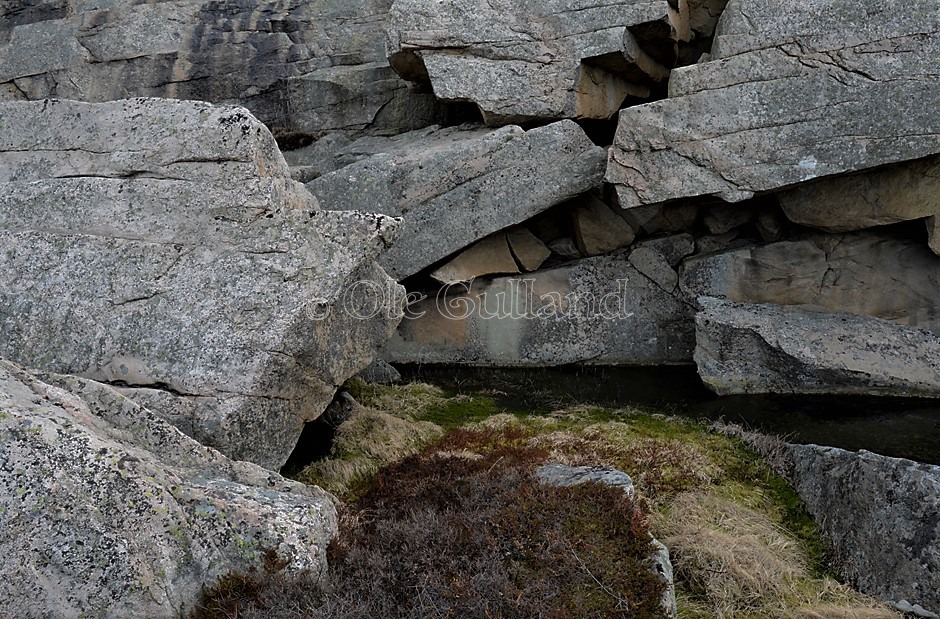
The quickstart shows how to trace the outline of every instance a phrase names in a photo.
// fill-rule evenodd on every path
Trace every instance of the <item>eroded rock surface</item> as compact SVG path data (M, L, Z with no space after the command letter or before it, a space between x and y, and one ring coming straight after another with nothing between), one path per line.
M691 196L712 195L731 202L818 178L924 157L940 152L940 118L926 102L940 96L940 78L934 69L940 56L940 17L932 0L905 0L887 5L880 1L846 4L840 0L814 0L808 3L789 0L741 0L729 3L717 27L711 61L674 70L669 81L669 99L622 110L607 175L608 181L616 184L621 206L630 207Z
M708 298L700 300L703 308L696 317L696 346L694 358L700 375L707 386L720 395L777 393L828 394L855 394L924 397L940 397L940 338L927 331L899 326L882 320L853 314L828 312L813 306L746 305Z
M437 97L450 101L473 101L481 110L488 125L569 118L610 118L628 96L648 98L652 87L665 80L676 57L676 41L690 38L687 1L647 0L625 0L604 3L593 0L549 0L541 3L518 0L426 2L422 0L396 0L391 10L387 45L391 64L407 80L431 83Z
M940 613L940 518L937 507L940 502L940 467L879 455L865 451L854 453L834 448L811 445L788 445L795 466L791 481L838 558L840 566L850 583L865 593L896 602L907 601L901 606L913 611L914 603L932 614Z
M337 385L366 365L401 317L390 307L398 288L374 262L386 245L394 222L380 215L323 212L302 185L293 182L271 134L244 109L164 100L134 100L95 104L53 101L0 103L0 355L30 367L114 383L195 437L233 457L277 468L287 460L305 421L316 418L332 398Z
M381 152L311 181L306 186L326 209L375 212L404 218L393 246L379 260L391 276L401 281L491 234L524 221L554 205L596 187L603 178L605 151L591 143L581 128L573 121L563 121L527 131L513 125L497 129L449 128L434 132L419 132L419 136L404 135L388 141Z
M94 102L140 96L236 103L247 107L280 138L300 135L317 137L329 131L405 131L432 123L438 110L432 93L418 93L399 78L387 63L384 46L386 19L392 0L342 0L268 3L255 0L191 0L140 3L132 0L115 0L102 4L59 1L40 4L26 0L14 0L0 9L0 99L41 99L53 97Z
M103 384L74 377L44 374L40 378L0 359L0 563L0 593L6 615L24 617L181 617L194 610L204 590L227 573L263 569L266 559L293 574L306 573L315 580L326 572L326 547L337 529L336 513L331 498L320 489L292 482L248 462L235 462L193 440L145 409Z

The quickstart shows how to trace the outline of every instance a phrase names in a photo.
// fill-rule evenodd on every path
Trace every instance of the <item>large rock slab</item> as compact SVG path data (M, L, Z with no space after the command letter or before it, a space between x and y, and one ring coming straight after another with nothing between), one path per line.
M844 232L940 215L940 157L929 157L924 159L880 169L807 183L778 194L780 204L789 221L833 232Z
M279 137L318 136L335 129L352 133L409 130L432 123L438 110L432 93L417 93L396 75L385 59L384 31L391 0L331 0L327 2L281 2L194 0L143 3L132 0L112 0L106 3L55 2L42 4L25 0L14 0L0 8L0 99L21 98L36 100L53 97L96 102L139 96L198 100L245 105Z
M940 260L923 243L882 233L865 232L839 235L812 234L807 237L763 245L752 245L705 255L693 256L684 262L680 276L680 286L690 299L706 296L723 298L742 303L768 303L782 305L817 305L831 310L873 316L902 325L925 328L940 336Z
M701 300L703 308L696 317L696 345L694 358L700 375L707 386L720 395L777 393L794 394L855 394L924 397L940 397L940 338L927 331L903 327L878 319L846 313L833 313L814 306L747 305L706 298Z
M693 309L670 291L662 288L631 265L625 252L616 254L585 259L570 265L541 270L521 276L496 278L443 288L409 307L396 335L390 340L382 356L390 362L458 364L485 366L552 366L572 363L642 365L689 363L693 347Z
M402 280L491 234L521 222L601 183L605 162L605 150L593 144L575 122L563 121L527 131L513 125L493 130L477 128L451 128L421 134L418 140L407 134L389 141L382 152L315 179L306 185L325 209L376 212L404 218L396 243L384 253L379 261L392 277Z
M401 318L389 305L398 289L374 262L389 240L393 222L379 215L323 212L302 185L293 182L271 134L244 109L164 100L138 100L93 104L52 101L0 103L0 355L28 366L95 379L126 388L197 439L235 457L277 468L287 460L305 421L315 419L331 400L337 386L367 364Z
M940 518L937 507L940 502L940 467L878 455L863 450L857 453L813 445L788 445L795 467L790 479L838 559L841 570L851 584L865 593L895 602L907 601L906 607L916 604L935 614L940 613Z
M686 0L624 0L603 3L596 0L550 0L543 2L516 0L427 2L422 0L396 0L391 10L387 46L391 65L407 80L431 83L437 97L450 101L474 101L489 125L569 118L610 118L629 96L648 98L654 85L665 80L676 57L676 40L691 38Z
M247 462L236 462L194 441L149 411L99 383L62 375L36 377L0 359L0 561L0 594L6 615L21 617L181 617L195 610L204 589L231 572L262 570L268 561L293 574L307 573L315 579L325 574L327 546L337 528L336 510L326 492L294 482Z
M934 70L940 56L940 17L932 0L903 0L886 5L880 0L846 4L840 0L739 0L728 4L717 29L710 62L674 70L669 81L669 99L622 110L606 178L616 185L622 207L630 207L690 196L710 195L733 201L815 179L923 157L940 152L940 116L925 102L940 96L940 78Z

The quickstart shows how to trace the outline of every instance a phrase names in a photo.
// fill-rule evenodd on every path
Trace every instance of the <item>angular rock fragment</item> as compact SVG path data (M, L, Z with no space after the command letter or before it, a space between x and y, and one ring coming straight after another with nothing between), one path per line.
M399 289L374 262L388 242L395 222L380 215L323 212L303 186L293 181L270 133L244 109L198 103L141 99L98 104L59 101L0 103L0 288L0 355L31 367L112 383L199 439L233 457L278 469L290 455L305 421L315 419L329 403L337 386L366 365L401 317L391 306Z
M525 275L474 282L473 286L451 286L409 307L408 314L382 355L392 363L427 363L493 366L551 366L571 363L649 365L689 362L693 345L692 308L637 271L622 253L584 259L569 265L546 269Z
M386 17L392 0L343 0L272 3L244 0L222 4L213 0L143 3L127 0L114 0L105 4L56 2L48 5L16 0L0 17L0 99L32 99L58 98L97 102L141 96L243 104L280 138L321 135L327 132L405 131L433 123L440 108L432 93L413 90L387 64L384 46Z
M520 227L507 231L507 238L513 255L520 267L525 273L537 270L550 257L551 252L544 243L524 227Z
M621 110L618 130L611 153L607 179L616 186L621 206L630 207L707 194L734 202L810 180L923 157L940 152L940 115L922 102L935 100L940 94L940 77L934 69L940 55L940 17L932 0L904 0L892 3L888 11L876 0L847 5L839 0L820 0L799 7L789 0L742 0L728 5L716 32L711 61L672 71L668 99Z
M621 208L618 212L635 231L651 235L663 233L667 234L681 232L692 228L698 218L699 208L696 204L685 202L686 203L649 205L626 209Z
M940 257L940 216L934 216L926 219L926 223L928 232L928 244L931 250Z
M440 282L446 284L452 284L460 282L468 282L479 276L495 274L510 274L519 273L519 269L512 253L505 233L498 233L482 240L463 251L453 259L432 272L431 276Z
M754 216L754 213L745 208L738 207L734 205L726 205L718 204L708 208L704 217L703 222L710 232L714 235L723 235L734 229L745 225L751 222Z
M687 259L680 272L680 287L690 300L703 296L719 297L742 303L769 303L783 305L816 305L838 312L847 312L881 318L902 325L924 328L940 335L940 259L919 242L896 238L885 233L864 232L839 235L814 234L807 237L760 246L751 245Z
M0 359L0 587L5 615L25 617L182 617L195 611L205 588L212 588L221 577L277 565L288 575L308 575L314 582L326 573L326 549L337 528L336 512L330 496L318 488L305 486L246 462L235 462L189 438L158 417L102 384L69 376L44 374L36 377Z
M553 206L596 187L603 177L605 150L592 144L580 127L572 121L563 121L527 131L513 125L493 130L449 128L415 138L405 135L389 142L383 151L306 184L325 209L377 212L404 218L394 244L379 260L392 277L402 280L491 234L520 223Z
M471 101L476 103L488 125L569 118L610 118L621 106L627 96L648 97L652 86L664 80L676 57L676 41L690 38L686 0L623 0L607 4L589 0L553 0L546 2L528 2L520 0L425 2L421 0L396 0L391 10L387 45L390 63L404 79L431 83L437 97L449 101Z
M940 157L931 157L876 170L840 177L829 178L801 185L778 194L780 204L788 219L797 223L833 232L844 232L928 217L940 214Z
M940 502L940 467L861 451L857 453L815 445L788 445L794 467L790 480L819 527L823 538L829 542L848 582L864 593L895 602L907 601L897 606L913 610L915 604L928 611L917 616L940 613L940 521L937 516L937 506Z
M621 217L612 211L608 205L591 195L587 195L571 204L577 205L572 213L572 220L575 236L575 240L582 255L587 256L593 256L607 253L626 246L633 242L636 233L629 224Z
M928 397L940 397L940 337L923 330L904 327L878 319L846 313L829 312L815 306L744 305L718 299L702 298L702 310L696 317L696 336L695 361L704 384L720 395L777 393L792 394L847 394Z

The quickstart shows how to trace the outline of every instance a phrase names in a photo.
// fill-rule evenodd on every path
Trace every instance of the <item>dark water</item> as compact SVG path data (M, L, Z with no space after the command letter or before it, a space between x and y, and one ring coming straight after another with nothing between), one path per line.
M882 454L940 465L940 400L862 397L854 396L737 396L718 398L704 387L693 367L667 368L583 368L493 369L426 366L406 366L400 370L407 380L423 380L452 392L501 391L493 397L497 404L509 410L550 410L564 404L584 403L605 406L630 405L698 420L724 420L785 437L793 442L822 444L853 450L863 449Z

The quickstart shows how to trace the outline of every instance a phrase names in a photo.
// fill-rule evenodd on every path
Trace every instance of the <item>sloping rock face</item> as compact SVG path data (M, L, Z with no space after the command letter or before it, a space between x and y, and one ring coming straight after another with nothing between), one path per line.
M0 596L4 601L4 615L23 617L186 617L201 597L203 586L211 586L225 574L263 568L266 559L282 566L288 572L320 577L326 568L326 548L337 528L335 507L326 492L294 482L249 463L231 461L213 449L206 448L105 385L69 376L43 375L40 379L0 359L0 559Z
M716 299L702 299L703 310L696 316L696 345L694 358L700 375L707 386L720 395L778 393L798 393L857 394L926 397L940 397L940 338L926 331L902 327L877 319L845 313L831 313L811 306L744 305Z
M883 456L864 451L853 453L834 448L811 445L788 445L795 466L791 481L838 558L844 573L852 584L865 593L898 602L903 600L940 614L940 517L936 506L940 503L940 467Z
M378 215L323 212L302 185L294 183L270 133L244 109L164 100L136 100L94 104L52 101L0 104L0 354L23 365L118 384L201 442L212 445L232 457L278 468L287 460L305 421L315 419L330 401L337 386L367 364L401 318L391 305L398 288L374 262L386 245L393 221Z
M681 268L680 287L690 299L706 296L723 298L742 303L763 303L783 305L817 305L833 311L855 313L884 319L901 325L924 328L940 336L940 259L921 242L902 239L879 232L863 232L840 235L811 235L805 238L757 246L753 245L689 258Z
M585 259L570 265L546 269L519 276L475 280L469 284L447 287L410 307L396 335L390 340L382 356L389 361L405 363L454 363L489 366L550 366L574 363L644 365L684 363L690 359L694 343L692 318L694 310L670 289L664 289L630 264L626 253Z
M553 206L598 185L602 181L605 162L605 150L594 145L574 121L563 121L527 131L513 125L493 130L450 128L434 132L419 132L419 136L404 135L387 142L383 151L309 182L306 186L326 209L375 212L404 217L394 245L384 253L379 261L393 278L404 279L495 232L521 222Z
M437 97L451 101L472 101L478 105L488 125L569 118L610 118L629 96L648 98L652 87L666 79L676 56L676 41L691 38L686 0L627 0L607 3L594 0L550 0L543 2L520 0L426 2L422 0L396 0L391 10L387 45L390 63L405 79L421 82L430 81Z
M41 99L54 97L95 102L139 96L235 103L246 106L279 137L298 134L317 137L329 131L409 130L433 123L437 105L432 94L413 91L387 64L384 47L384 29L391 0L331 0L327 2L260 2L256 0L197 0L145 2L116 0L103 4L56 1L41 4L27 0L14 0L0 8L0 99Z
M940 17L932 0L906 0L890 3L847 4L839 0L736 0L729 3L716 30L711 61L673 71L669 84L669 99L622 110L606 178L616 185L622 207L630 207L690 196L713 195L732 202L813 179L924 157L940 152L940 118L926 102L940 96L940 78L934 69L940 56Z

